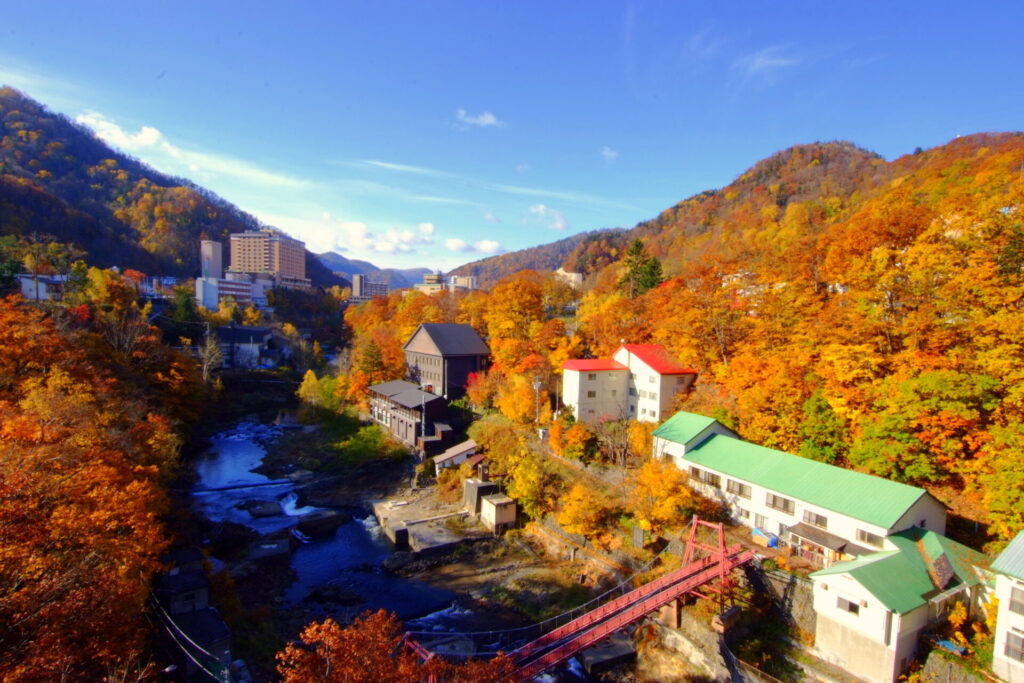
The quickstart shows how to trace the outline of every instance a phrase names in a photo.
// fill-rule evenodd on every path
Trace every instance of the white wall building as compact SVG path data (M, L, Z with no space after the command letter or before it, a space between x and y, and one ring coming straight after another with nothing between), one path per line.
M1021 531L991 565L992 571L996 573L996 589L995 594L998 601L998 612L993 657L993 673L1008 683L1024 683L1024 531Z
M972 613L977 614L986 596L987 573L977 568L987 563L984 556L933 531L913 528L891 535L886 541L893 549L834 565L811 575L816 616L815 649L820 657L868 681L886 683L896 682L916 655L921 630L944 620L955 602L964 602Z
M671 458L676 466L689 474L692 486L705 496L723 502L737 522L778 536L781 541L809 560L825 567L838 560L891 548L887 536L914 526L945 533L945 507L925 490L752 444L741 440L723 426L706 417L680 411L654 431L654 458Z
M628 344L620 346L611 359L580 359L566 361L563 365L563 403L572 408L577 419L591 424L607 420L633 419L643 422L658 422L670 411L676 395L689 389L696 378L696 371L682 366L670 356L663 346L651 344L645 345Z

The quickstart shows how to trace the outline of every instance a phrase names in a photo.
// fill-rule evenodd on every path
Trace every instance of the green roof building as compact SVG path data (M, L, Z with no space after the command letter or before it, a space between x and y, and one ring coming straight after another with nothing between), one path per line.
M996 575L996 597L998 601L998 609L993 658L993 672L1002 679L1011 683L1024 683L1024 530L1021 530L992 564L991 569Z
M912 528L891 534L886 540L892 549L866 555L850 561L840 562L812 574L816 620L815 647L824 658L867 680L891 682L896 681L916 654L921 631L943 620L956 602L966 603L971 614L978 614L989 593L991 578L988 558L934 531L918 528Z
M712 418L680 411L654 431L654 457L672 459L679 468L687 472L695 489L727 506L733 519L789 546L811 562L823 566L846 559L896 547L887 540L893 533L917 526L942 534L945 529L945 507L925 490L745 442Z

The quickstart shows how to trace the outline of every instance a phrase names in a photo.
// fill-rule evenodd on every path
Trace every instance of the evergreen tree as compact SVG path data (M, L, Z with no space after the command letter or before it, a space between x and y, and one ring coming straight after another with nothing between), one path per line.
M628 297L633 299L660 284L664 278L660 261L647 253L641 240L636 238L626 253L624 261L626 271L618 284L627 290Z

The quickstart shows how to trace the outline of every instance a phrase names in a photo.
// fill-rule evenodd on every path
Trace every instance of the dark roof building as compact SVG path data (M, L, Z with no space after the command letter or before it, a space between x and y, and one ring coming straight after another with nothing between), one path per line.
M458 398L465 394L465 387L470 374L480 372L486 368L490 350L474 329L469 324L445 323L423 323L416 330L404 346L407 368L410 378L426 391L450 399Z

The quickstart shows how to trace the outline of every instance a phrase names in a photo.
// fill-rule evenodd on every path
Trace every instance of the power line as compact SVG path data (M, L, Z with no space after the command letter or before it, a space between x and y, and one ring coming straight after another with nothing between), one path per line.
M218 682L222 680L220 676L212 672L192 655L188 650L175 635L173 631L167 627L161 618L161 622L164 628L185 655L203 671L213 679Z
M195 642L180 628L163 608L155 598L151 595L150 597L152 601L166 620L192 645L201 652L207 656L216 659L216 656L206 650Z

